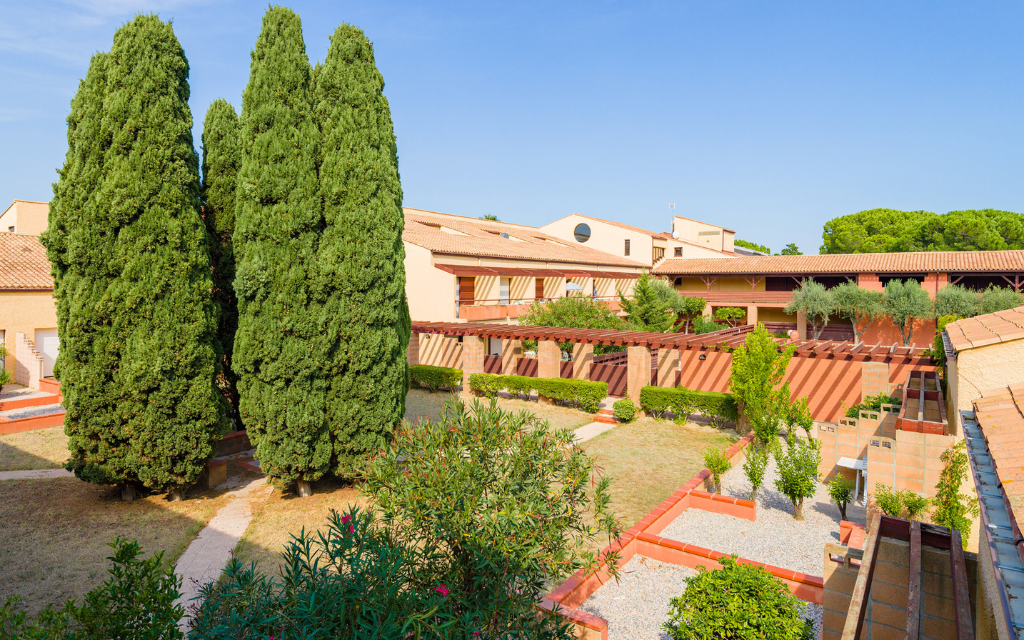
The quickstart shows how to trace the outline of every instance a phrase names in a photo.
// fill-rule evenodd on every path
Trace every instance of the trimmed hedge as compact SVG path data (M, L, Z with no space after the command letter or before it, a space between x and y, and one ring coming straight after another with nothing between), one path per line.
M422 387L434 392L442 388L453 389L461 385L463 378L463 369L424 365L414 365L409 367L410 381L412 385Z
M652 386L646 386L641 389L641 408L646 412L661 415L669 411L684 418L694 411L698 411L718 426L722 426L726 423L734 423L738 421L738 408L734 396L728 393L690 390L685 388L667 388Z
M528 395L532 390L541 395L575 405L586 412L595 413L599 410L600 402L607 396L608 388L607 383L564 378L547 379L522 376L476 373L469 376L469 386L475 392L494 397L501 389L517 395Z

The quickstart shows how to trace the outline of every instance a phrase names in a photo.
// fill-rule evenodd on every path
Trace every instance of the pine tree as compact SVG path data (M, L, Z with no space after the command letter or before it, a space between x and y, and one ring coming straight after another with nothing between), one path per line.
M638 279L633 289L632 299L619 293L621 307L627 315L627 321L631 328L638 331L659 332L666 332L674 325L678 317L677 313L672 311L668 301L659 295L652 284L654 280L645 271Z
M202 139L203 143L202 186L203 218L207 229L213 284L213 297L218 307L218 340L222 348L221 365L218 385L230 404L231 416L236 425L240 424L237 413L238 402L237 379L232 367L232 356L235 334L238 323L237 299L234 292L235 262L232 239L235 211L235 191L240 155L238 117L234 109L226 100L218 99L210 105L205 118Z
M200 217L198 163L192 140L187 61L171 27L154 16L139 16L118 30L104 65L93 63L106 82L87 80L78 93L90 107L69 119L69 136L76 140L55 191L57 225L45 240L55 257L56 291L62 336L60 375L68 412L64 420L72 456L68 464L82 480L121 485L128 500L139 485L155 490L170 489L175 496L198 478L226 427L222 396L216 391L216 327L205 231ZM102 91L102 114L94 109Z
M310 89L311 70L304 47L299 16L285 7L271 7L264 16L262 30L253 49L249 81L245 90L240 121L240 159L234 239L236 273L235 284L239 315L233 355L234 370L238 377L240 417L256 447L261 467L269 476L283 482L298 482L299 495L309 495L309 482L321 478L330 468L333 452L327 419L328 387L336 361L331 349L337 344L338 320L330 314L331 285L318 277L316 246L324 228L317 176L318 131L312 116Z
M404 414L407 383L406 349L409 337L408 309L405 300L404 246L402 240L404 221L396 142L388 101L383 94L384 81L374 62L372 45L360 29L344 24L335 31L324 65L317 70L314 94L315 114L321 133L322 158L319 175L325 226L319 245L315 267L316 288L324 293L321 334L326 342L323 355L330 373L328 415L334 446L334 469L337 474L351 471L358 461L382 447Z

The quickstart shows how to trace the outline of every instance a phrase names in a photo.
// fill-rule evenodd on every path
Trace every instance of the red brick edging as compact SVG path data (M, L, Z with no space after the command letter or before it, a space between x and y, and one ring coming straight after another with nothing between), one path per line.
M18 419L10 419L0 416L0 435L5 435L48 428L62 425L65 413L66 412L62 411L58 413L49 414Z
M637 553L659 561L690 567L704 566L710 569L719 568L718 559L726 554L662 537L657 535L688 508L696 508L756 521L756 503L747 500L709 493L698 489L712 474L704 468L675 493L626 532L620 540L610 545L601 554L602 558L615 551L620 551L620 563L625 564ZM577 626L578 637L607 640L607 621L602 618L576 610L586 599L611 578L605 569L604 561L596 571L589 574L579 571L553 590L537 607L550 612L557 605L561 605L558 613ZM800 573L747 559L739 558L738 563L761 566L786 583L793 595L805 601L822 604L824 588L823 578ZM752 432L724 452L730 460L753 440Z

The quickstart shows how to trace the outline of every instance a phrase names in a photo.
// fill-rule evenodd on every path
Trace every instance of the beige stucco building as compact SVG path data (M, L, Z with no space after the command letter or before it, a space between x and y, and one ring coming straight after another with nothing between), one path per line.
M1024 383L1024 307L964 319L947 325L945 331L950 409L949 415L958 416L960 411L971 410L972 404L990 390L998 390Z
M51 376L59 347L55 306L52 298L53 282L45 249L39 241L38 234L45 230L48 208L46 203L15 201L0 218L0 321L0 339L8 350L2 366L12 374L16 382L37 388L40 378Z

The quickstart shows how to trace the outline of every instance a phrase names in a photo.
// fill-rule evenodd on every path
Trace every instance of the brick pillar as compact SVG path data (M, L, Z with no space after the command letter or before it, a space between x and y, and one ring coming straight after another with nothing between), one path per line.
M657 375L657 386L672 388L676 387L676 375L679 369L680 361L680 353L678 349L671 349L663 347L658 350Z
M407 351L407 362L409 366L414 366L419 364L419 349L420 335L417 333L411 333Z
M560 378L560 372L561 352L556 341L546 340L538 340L538 377L543 379Z
M627 395L638 407L640 403L640 394L642 387L651 385L651 352L649 347L627 347Z
M593 344L576 343L573 346L573 378L581 380L589 380L594 356L594 348Z
M522 356L522 352L521 341L517 340L505 339L502 343L502 366L501 370L503 375L516 375L518 359Z
M758 309L756 305L748 305L746 308L746 324L756 325L758 322Z
M888 394L890 389L889 382L889 363L865 361L862 365L861 394L862 399L866 397L883 393Z
M469 386L469 377L471 374L484 372L484 359L487 352L487 339L479 336L464 336L463 341L462 359L463 379L463 392L468 393L470 389Z
M798 340L808 340L807 331L807 320L806 313L798 310L796 319L797 327Z
M707 301L701 315L705 318L710 319L713 315L713 311L711 303Z

